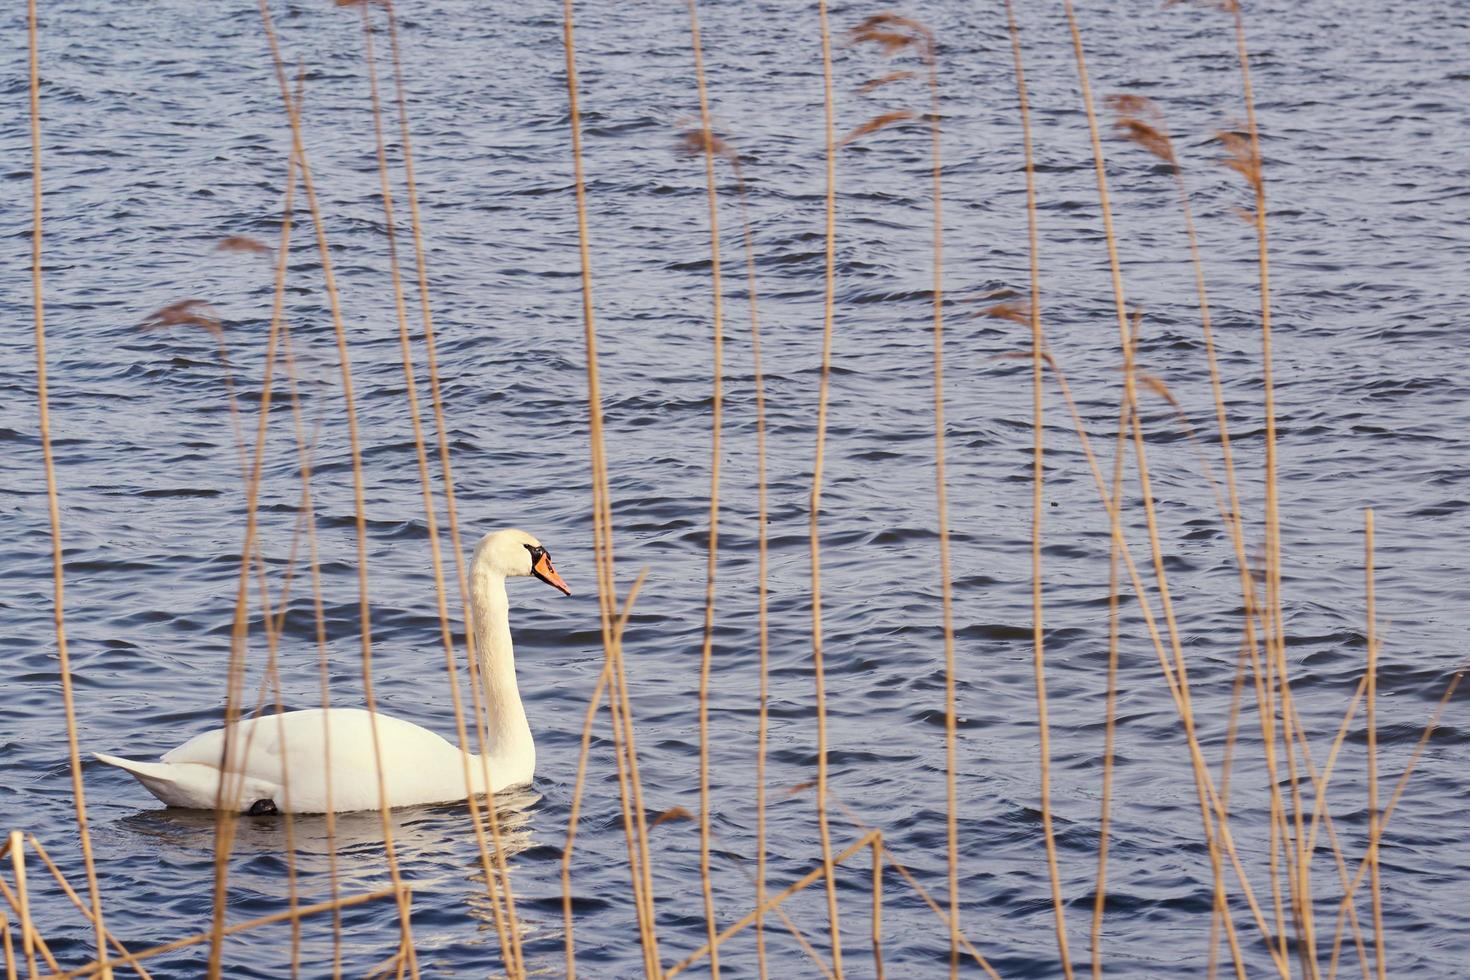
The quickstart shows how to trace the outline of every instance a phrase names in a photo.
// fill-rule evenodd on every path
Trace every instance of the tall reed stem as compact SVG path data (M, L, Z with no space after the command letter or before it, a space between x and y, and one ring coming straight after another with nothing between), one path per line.
M826 720L826 693L824 677L819 523L825 455L825 444L835 303L835 273L836 151L831 40L826 0L818 0L824 91L824 130L826 155L823 335L812 484L809 507L809 538L811 578L813 674L815 687L817 752L817 784L816 803L831 939L833 969L839 979L842 975L840 925L833 852L828 815L828 736Z
M57 648L58 670L68 748L69 767L79 842L85 870L98 959L103 978L111 978L99 883L92 848L80 758L71 666L65 624L64 570L58 488L50 426L42 258L43 238L42 172L37 0L28 0L27 9L29 84L29 112L32 172L32 280L38 426L45 475L53 577L53 617Z
M687 0L697 85L707 190L713 302L713 384L711 418L711 463L706 585L698 702L700 741L699 783L700 791L700 872L710 953L711 974L717 979L720 975L717 938L718 930L712 888L710 840L710 813L709 706L713 643L719 520L719 491L722 415L723 369L723 291L713 142L696 1Z
M637 767L637 753L620 645L616 640L612 621L616 600L610 500L603 430L586 202L575 52L575 30L571 0L563 0L563 36L566 64L580 266L581 292L588 377L589 440L592 469L594 520L594 546L597 562L602 635L610 672L610 703L624 824L629 853L629 862L646 976L661 976L656 929L647 825Z
M508 977L525 974L509 876L504 864L505 849L494 814L496 803L483 742L479 760L494 832L494 851L500 861L492 863L491 846L480 810L481 803L472 791L472 752L457 675L453 636L437 519L410 338L405 292L399 262L393 195L389 171L369 4L360 5L374 127L375 145L391 281L407 400L428 537L438 618L458 742L464 754L462 770L469 810L494 924Z
M1374 577L1374 511L1368 508L1365 512L1365 571L1366 593L1367 655L1366 682L1367 778L1369 836L1367 857L1371 879L1371 899L1374 934L1374 960L1379 980L1386 980L1386 937L1384 931L1379 860L1380 824L1378 785L1376 708L1378 640L1376 632L1376 619Z
M292 142L313 220L338 353L347 423L352 470L362 668L365 702L368 711L385 852L391 879L397 894L402 940L407 951L406 961L412 976L417 980L419 973L412 937L410 911L399 868L381 758L381 745L372 679L371 612L367 573L367 539L364 484L358 422L346 332L324 224L303 139L300 118L290 94L277 37L266 0L258 0L264 30L270 48L281 96L290 122ZM215 917L210 957L210 976L219 976L224 922L224 870L216 863ZM247 522L253 523L253 508L247 511Z

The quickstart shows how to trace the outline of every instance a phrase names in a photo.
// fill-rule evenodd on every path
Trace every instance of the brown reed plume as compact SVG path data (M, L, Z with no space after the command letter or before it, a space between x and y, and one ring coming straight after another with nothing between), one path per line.
M862 137L899 123L915 121L919 118L917 113L910 110L894 110L871 118L853 129L842 138L839 145L846 145Z
M267 256L271 254L271 250L269 246L251 237L240 235L231 235L220 240L215 247L215 251L233 252Z

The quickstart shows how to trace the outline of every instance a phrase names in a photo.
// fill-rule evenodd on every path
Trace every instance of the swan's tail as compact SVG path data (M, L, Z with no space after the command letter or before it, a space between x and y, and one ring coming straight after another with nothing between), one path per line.
M102 753L94 752L93 757L100 762L125 770L141 780L147 778L167 778L168 765L164 763L152 763L136 761Z
M202 809L213 809L219 782L219 771L215 767L194 763L141 762L100 753L92 753L98 761L122 769L135 777L143 787L166 805Z

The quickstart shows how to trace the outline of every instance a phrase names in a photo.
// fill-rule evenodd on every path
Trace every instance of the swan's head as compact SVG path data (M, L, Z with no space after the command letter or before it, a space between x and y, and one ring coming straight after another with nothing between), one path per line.
M477 546L474 560L477 565L485 565L493 571L505 577L520 577L533 576L571 596L571 590L554 568L548 552L534 536L517 529L506 529L486 535Z

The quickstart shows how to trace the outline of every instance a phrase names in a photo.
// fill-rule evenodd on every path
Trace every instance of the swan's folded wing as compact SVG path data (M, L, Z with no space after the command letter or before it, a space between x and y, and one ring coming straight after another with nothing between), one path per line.
M307 733L301 730L293 734L292 729L305 728L306 719L294 717L309 712L293 712L279 716L272 714L236 723L231 738L231 771L242 771L255 778L275 783L281 782L283 748L298 740ZM165 754L161 760L166 763L193 763L219 768L223 757L226 729L221 728L200 734ZM320 711L312 712L316 726L320 726Z
M377 752L369 713L359 708L297 710L280 715L268 714L238 723L231 737L232 771L244 773L254 784L284 786L289 773L291 809L308 812L373 809L379 805L378 767L380 759L390 806L464 798L463 754L439 735L412 723L379 713L377 717ZM163 756L167 763L199 763L219 769L226 733L221 729L199 735Z

